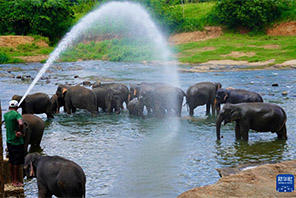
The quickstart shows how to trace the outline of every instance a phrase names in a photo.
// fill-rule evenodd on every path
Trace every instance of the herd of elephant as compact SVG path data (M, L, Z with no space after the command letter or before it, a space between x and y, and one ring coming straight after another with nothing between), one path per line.
M248 130L252 129L259 132L276 132L279 139L287 139L286 123L287 117L285 111L280 107L274 104L264 103L262 97L258 93L241 89L228 88L223 90L221 83L205 82L197 83L189 87L186 92L179 88L165 83L142 83L129 85L129 88L125 85L121 83L102 83L98 81L93 84L91 89L78 85L74 86L62 85L58 86L56 92L50 99L46 93L37 93L28 95L20 106L22 109L22 114L35 114L46 113L48 118L53 118L55 113L59 113L60 108L64 106L64 111L68 114L75 113L77 109L86 109L92 114L96 114L100 109L104 112L110 113L114 112L118 114L124 108L123 104L125 103L130 115L144 117L144 107L148 115L160 117L167 115L181 116L184 98L186 98L186 103L189 108L189 115L193 116L195 108L202 105L206 105L206 115L210 114L211 108L213 116L217 114L216 127L217 139L220 139L220 130L222 122L226 123L236 121L235 130L235 135L236 139L248 140ZM14 95L12 99L19 101L23 96ZM220 110L221 104L225 104L222 110Z
M220 139L220 132L221 124L224 120L224 124L235 121L235 135L236 139L248 140L248 133L249 129L261 132L276 132L279 139L287 139L286 121L287 117L285 111L280 107L274 104L264 103L262 97L257 93L245 90L231 88L223 89L221 83L205 82L197 83L189 87L185 93L182 89L163 83L140 83L127 86L120 83L108 83L104 84L97 82L92 85L92 90L79 85L73 86L63 85L59 85L55 94L50 98L46 93L37 93L28 95L20 106L22 110L24 125L23 129L25 146L25 150L27 153L28 144L39 148L45 126L43 120L33 114L46 113L48 118L53 118L55 113L59 113L60 108L64 106L64 111L68 114L75 113L76 109L86 109L92 114L97 113L100 109L104 112L111 113L113 112L118 113L124 108L123 104L125 103L130 115L144 117L144 107L148 115L155 116L164 116L170 114L177 116L181 116L184 96L189 109L189 115L193 116L195 108L202 105L206 105L206 114L209 115L211 108L213 116L217 114L216 125L216 129L217 139ZM38 189L38 195L47 197L53 194L59 197L68 196L85 196L85 175L80 166L69 160L56 156L43 156L36 154L30 154L26 156L24 169L26 170L26 175L30 177L37 177ZM69 183L70 187L66 189L62 186L57 186L50 190L50 183L56 183L57 178ZM50 163L58 163L60 171L51 170ZM20 101L22 96L14 95L12 99ZM225 104L221 111L220 108L221 104ZM67 174L71 171L76 173L74 174ZM67 177L71 175L71 179ZM36 171L39 176L36 176Z

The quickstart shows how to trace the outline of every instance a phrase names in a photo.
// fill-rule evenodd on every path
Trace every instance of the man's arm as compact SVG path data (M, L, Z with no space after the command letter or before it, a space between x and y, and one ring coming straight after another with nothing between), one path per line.
M22 134L23 124L23 120L22 119L18 119L17 122L18 122L20 131L17 131L16 134L17 137L20 137L25 134Z

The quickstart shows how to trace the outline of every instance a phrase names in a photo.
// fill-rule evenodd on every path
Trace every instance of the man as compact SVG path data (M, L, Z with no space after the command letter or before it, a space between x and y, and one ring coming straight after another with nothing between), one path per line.
M18 106L18 102L15 100L11 100L9 103L9 110L8 112L4 114L4 118L6 129L6 138L7 146L9 154L9 164L10 172L12 179L12 185L18 187L23 186L23 185L19 180L19 172L20 166L24 164L24 142L21 131L22 131L23 125L22 116L17 112Z

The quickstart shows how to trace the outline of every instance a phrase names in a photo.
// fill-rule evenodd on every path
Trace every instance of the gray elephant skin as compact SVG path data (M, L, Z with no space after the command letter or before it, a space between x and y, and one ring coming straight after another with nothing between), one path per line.
M184 96L186 96L185 92L179 88L163 83L142 83L137 85L133 85L130 90L130 98L138 97L140 103L146 107L148 114L155 116L163 116L166 114L174 114L178 116L181 116L182 107Z
M34 93L36 94L27 95L23 102L19 105L22 109L22 114L39 114L46 113L48 119L49 118L53 118L51 103L50 99L48 95L44 93ZM17 100L18 102L21 100L22 96L16 95L15 94L12 98L12 100Z
M226 103L236 104L238 103L257 102L263 102L263 101L262 97L258 93L241 89L222 89L222 88L217 90L216 99L217 99L217 103L221 104Z
M56 95L58 94L54 94L50 99L52 107L52 113L55 114L53 113L58 113L60 112L60 108L63 107L64 107L65 103L63 98L60 98Z
M143 116L144 105L140 102L138 98L133 98L130 102L129 100L128 106L128 110L130 115L133 116Z
M97 108L100 108L104 111L102 112L106 112L106 100L105 102L106 96L106 92L107 90L103 88L99 87L95 87L94 89L93 87L93 92L95 93L97 100Z
M63 158L58 156L42 156L36 153L31 153L33 154L29 154L25 157L24 172L28 179L29 178L37 177L38 193L38 197L52 197L53 194L57 197L85 197L85 186L86 180L85 173L79 165L72 161Z
M67 113L68 114L75 113L77 108L80 109L84 109L88 110L93 116L97 111L97 99L95 93L91 90L86 88L79 85L73 86L59 85L57 89L56 93L59 99L63 99L65 103L65 109Z
M108 90L109 98L114 98L112 102L110 103L120 103L120 108L124 109L123 108L123 103L127 104L125 105L127 106L129 99L128 100L129 91L128 87L125 85L121 83L96 83L98 82L94 83L92 87L93 89L97 88L101 88L107 90ZM107 103L111 102L109 101L111 100L106 100ZM115 97L116 99L117 100L121 100L115 102ZM106 105L111 105L109 104L108 104Z
M193 85L188 88L186 92L186 97L190 112L189 113L190 117L194 115L194 109L199 106L207 104L206 105L206 114L209 115L210 113L210 107L212 107L212 114L215 115L216 110L218 115L218 113L220 109L220 105L216 106L216 102L215 99L217 90L223 86L219 83L207 82L201 82Z
M42 119L35 115L31 114L25 114L21 116L24 123L22 132L24 135L24 143L25 151L27 154L28 145L31 144L30 151L32 147L39 148L40 148L40 145L45 127L44 121Z
M225 104L223 108L219 114L216 121L216 129L217 139L220 139L220 130L222 121L224 121L224 125L227 123L235 121L236 122L235 127L235 135L236 139L242 139L248 141L248 134L249 128L258 132L273 132L277 133L278 139L287 139L287 135L286 124L287 117L285 111L280 107L276 105L267 103L240 103L238 104Z

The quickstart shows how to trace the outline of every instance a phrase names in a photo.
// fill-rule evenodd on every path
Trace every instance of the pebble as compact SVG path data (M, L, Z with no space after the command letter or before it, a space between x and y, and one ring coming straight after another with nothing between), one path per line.
M283 91L282 94L284 96L288 95L288 92L287 91Z

